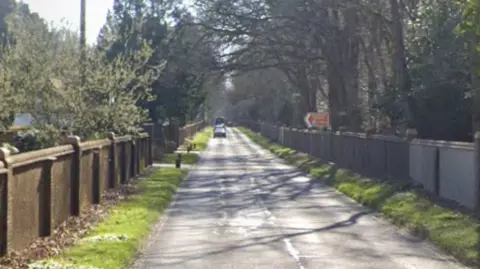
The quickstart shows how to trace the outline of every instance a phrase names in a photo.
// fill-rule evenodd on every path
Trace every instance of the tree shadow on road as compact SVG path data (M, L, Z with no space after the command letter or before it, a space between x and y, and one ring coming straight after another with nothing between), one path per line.
M238 251L247 251L254 255L259 255L257 246L264 246L285 250L284 240L301 240L309 236L330 236L330 233L349 234L341 239L351 240L352 244L344 241L330 242L343 251L349 251L343 255L358 255L373 259L383 256L377 248L364 246L377 239L387 245L389 241L398 241L399 237L392 238L391 233L369 235L370 239L366 240L361 230L344 228L356 226L360 218L374 213L349 200L333 189L310 177L306 173L285 164L274 156L259 153L259 148L242 136L232 132L229 136L235 141L235 149L243 149L235 154L225 154L230 149L224 145L218 148L218 153L202 157L198 170L193 171L190 180L179 189L175 205L168 210L170 219L196 220L194 224L186 225L180 220L172 222L168 228L180 234L191 232L195 234L211 233L221 223L224 228L249 229L251 226L228 222L243 212L250 212L259 207L264 207L283 221L279 224L255 227L255 232L246 237L232 234L213 235L207 239L187 240L173 244L176 248L168 248L145 255L145 259L152 260L150 266L160 266L157 261L163 266L187 266L191 260L213 260L217 257L229 255ZM332 224L312 224L317 227L305 226L301 228L290 222L288 215L292 212L301 218L322 214L328 215L325 219ZM316 175L327 180L335 176L337 170L334 165L332 169L319 171ZM415 255L415 253L395 253L389 252L389 255ZM427 259L441 259L437 257L423 256L424 253L417 256ZM305 162L304 166L307 170L311 164ZM341 217L345 220L333 222ZM410 243L422 243L406 240ZM318 250L324 246L317 245ZM327 248L333 249L334 245ZM228 238L234 238L229 242Z
M306 229L290 227L277 227L277 228L291 231L294 230L299 230L292 232L287 232L280 234L250 237L234 244L227 245L221 249L209 250L205 248L207 250L199 254L198 253L192 254L187 251L184 253L175 251L175 259L179 260L169 263L162 263L162 265L173 265L185 263L192 260L199 259L208 259L208 256L213 256L248 248L261 245L272 245L276 243L283 243L284 240L293 238L327 231L346 227L354 225L357 223L358 219L371 213L372 212L367 211L354 214L347 219L333 224L313 229ZM186 230L199 229L207 229L211 227L187 226L176 226L177 229L181 228ZM149 259L156 259L157 254L144 255L144 258ZM204 242L208 245L209 242Z

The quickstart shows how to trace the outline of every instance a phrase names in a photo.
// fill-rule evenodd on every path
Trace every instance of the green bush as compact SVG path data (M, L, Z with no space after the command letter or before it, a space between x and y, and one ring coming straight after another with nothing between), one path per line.
M21 152L26 152L40 149L55 146L60 143L61 136L61 132L53 126L46 126L41 130L35 129L33 128L26 131L21 131L14 137L13 141L13 145Z
M139 105L140 100L151 98L151 84L160 76L161 68L146 66L152 56L153 50L145 40L138 44L138 49L111 56L106 51L91 47L87 47L85 65L88 75L80 86L83 75L78 66L78 60L81 55L77 45L78 36L65 25L58 25L50 27L41 21L34 18L27 18L21 14L15 13L8 17L9 37L16 42L0 47L0 98L2 102L0 112L0 121L16 114L27 113L31 115L31 122L36 130L18 135L16 143L26 143L18 146L21 151L28 151L56 145L64 139L60 132L77 135L84 141L92 137L101 137L110 132L114 132L118 136L136 132L136 128L147 119L148 111ZM4 123L0 122L0 128Z

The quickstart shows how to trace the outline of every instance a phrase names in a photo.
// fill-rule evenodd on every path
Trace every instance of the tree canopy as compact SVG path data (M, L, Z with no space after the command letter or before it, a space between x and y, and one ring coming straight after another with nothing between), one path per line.
M229 95L231 104L241 103L242 109L233 106L237 114L257 120L303 126L302 117L306 112L329 111L333 130L343 126L352 131L359 131L374 127L380 132L401 132L408 128L416 128L420 137L453 140L470 140L480 121L480 101L476 101L475 79L479 66L477 35L480 23L475 1L426 0L422 1L374 0L365 1L295 0L271 1L267 0L241 1L231 0L196 0L201 18L199 24L228 49L219 51L225 70L232 70L234 88ZM239 102L247 97L250 102Z
M3 128L8 128L17 113L29 113L33 116L35 129L45 136L48 146L59 142L62 133L78 134L85 138L100 137L110 130L122 135L133 132L144 121L167 122L177 118L182 125L194 120L210 109L231 117L256 120L293 126L304 126L302 119L306 112L325 111L330 113L332 129L346 128L352 131L361 131L371 127L382 133L402 133L408 128L416 128L420 137L450 140L469 140L480 125L480 83L478 78L480 63L478 40L480 20L477 3L473 1L424 0L420 1L378 0L359 1L303 0L194 0L194 10L186 8L181 0L115 0L95 45L90 45L87 52L87 81L82 87L80 69L80 53L77 33L64 26L49 25L37 14L30 12L28 6L11 0L1 0L0 25L1 36L0 65L2 107L0 117Z
M35 13L30 12L28 5L13 1L1 0L0 29L3 40L0 51L0 95L2 99L0 117L4 129L10 127L16 114L27 113L33 117L33 129L23 135L37 142L21 150L29 150L59 144L67 133L78 135L85 139L103 137L112 131L119 135L135 133L139 125L148 121L166 121L176 118L183 124L195 119L207 95L207 85L216 62L213 47L203 40L202 30L190 23L196 18L176 0L165 1L115 0L96 44L88 45L85 62L81 61L78 33L63 25L50 25ZM86 79L82 83L81 65L85 65Z
M99 50L105 51L111 58L127 50L139 50L139 40L146 41L154 49L147 66L162 66L162 71L156 79L151 84L153 98L141 100L140 105L148 109L149 115L154 122L163 121L175 118L179 119L182 124L194 120L200 106L204 102L207 93L205 85L211 76L211 72L216 65L214 47L204 38L202 29L194 24L195 17L178 0L162 1L115 0L113 8L108 16L106 26L102 29L99 39Z

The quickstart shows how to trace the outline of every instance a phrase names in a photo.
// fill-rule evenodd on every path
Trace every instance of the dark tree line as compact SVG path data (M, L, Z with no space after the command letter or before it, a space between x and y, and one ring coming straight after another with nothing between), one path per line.
M470 140L480 121L480 99L475 85L478 69L478 52L472 46L479 31L477 7L475 1L420 0L416 1L384 0L353 1L347 0L336 1L290 0L273 1L265 0L243 1L227 0L196 0L201 15L201 25L219 40L231 48L221 54L226 69L232 70L234 89L229 92L232 116L245 117L275 123L303 126L302 117L307 111L330 111L332 128L336 130L342 126L352 131L360 131L373 128L379 132L402 133L408 128L416 128L420 137L450 140Z
M130 0L116 0L105 25L99 37L99 49L105 50L110 57L132 50L140 49L139 42L147 42L154 50L146 66L161 66L162 71L152 84L152 97L140 101L139 105L148 109L150 118L155 122L177 118L181 124L194 120L197 115L200 106L204 103L208 90L208 83L211 77L211 72L216 65L214 49L203 37L204 31L199 27L194 25L194 16L185 8L181 6L181 1L173 0L154 0L150 1Z

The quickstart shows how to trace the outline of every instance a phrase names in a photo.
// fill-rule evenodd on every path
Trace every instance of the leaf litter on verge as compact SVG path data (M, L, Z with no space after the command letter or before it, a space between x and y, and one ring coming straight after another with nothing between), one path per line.
M53 261L39 261L28 265L28 269L98 269L100 268L89 266L78 266L71 264L64 264Z
M92 206L83 212L80 217L71 217L56 228L49 237L40 238L25 249L11 252L5 256L0 258L0 269L19 269L29 268L28 266L36 261L47 259L61 254L64 249L71 246L76 243L82 238L101 220L107 215L109 208L121 201L124 200L134 192L134 185L130 184L126 184L116 189L106 191L102 196L102 204ZM56 269L56 267L39 267L42 268L49 268ZM65 267L74 269L78 267Z
M106 235L101 235L89 237L82 239L81 242L113 242L124 241L128 240L129 237L126 235L104 234Z

